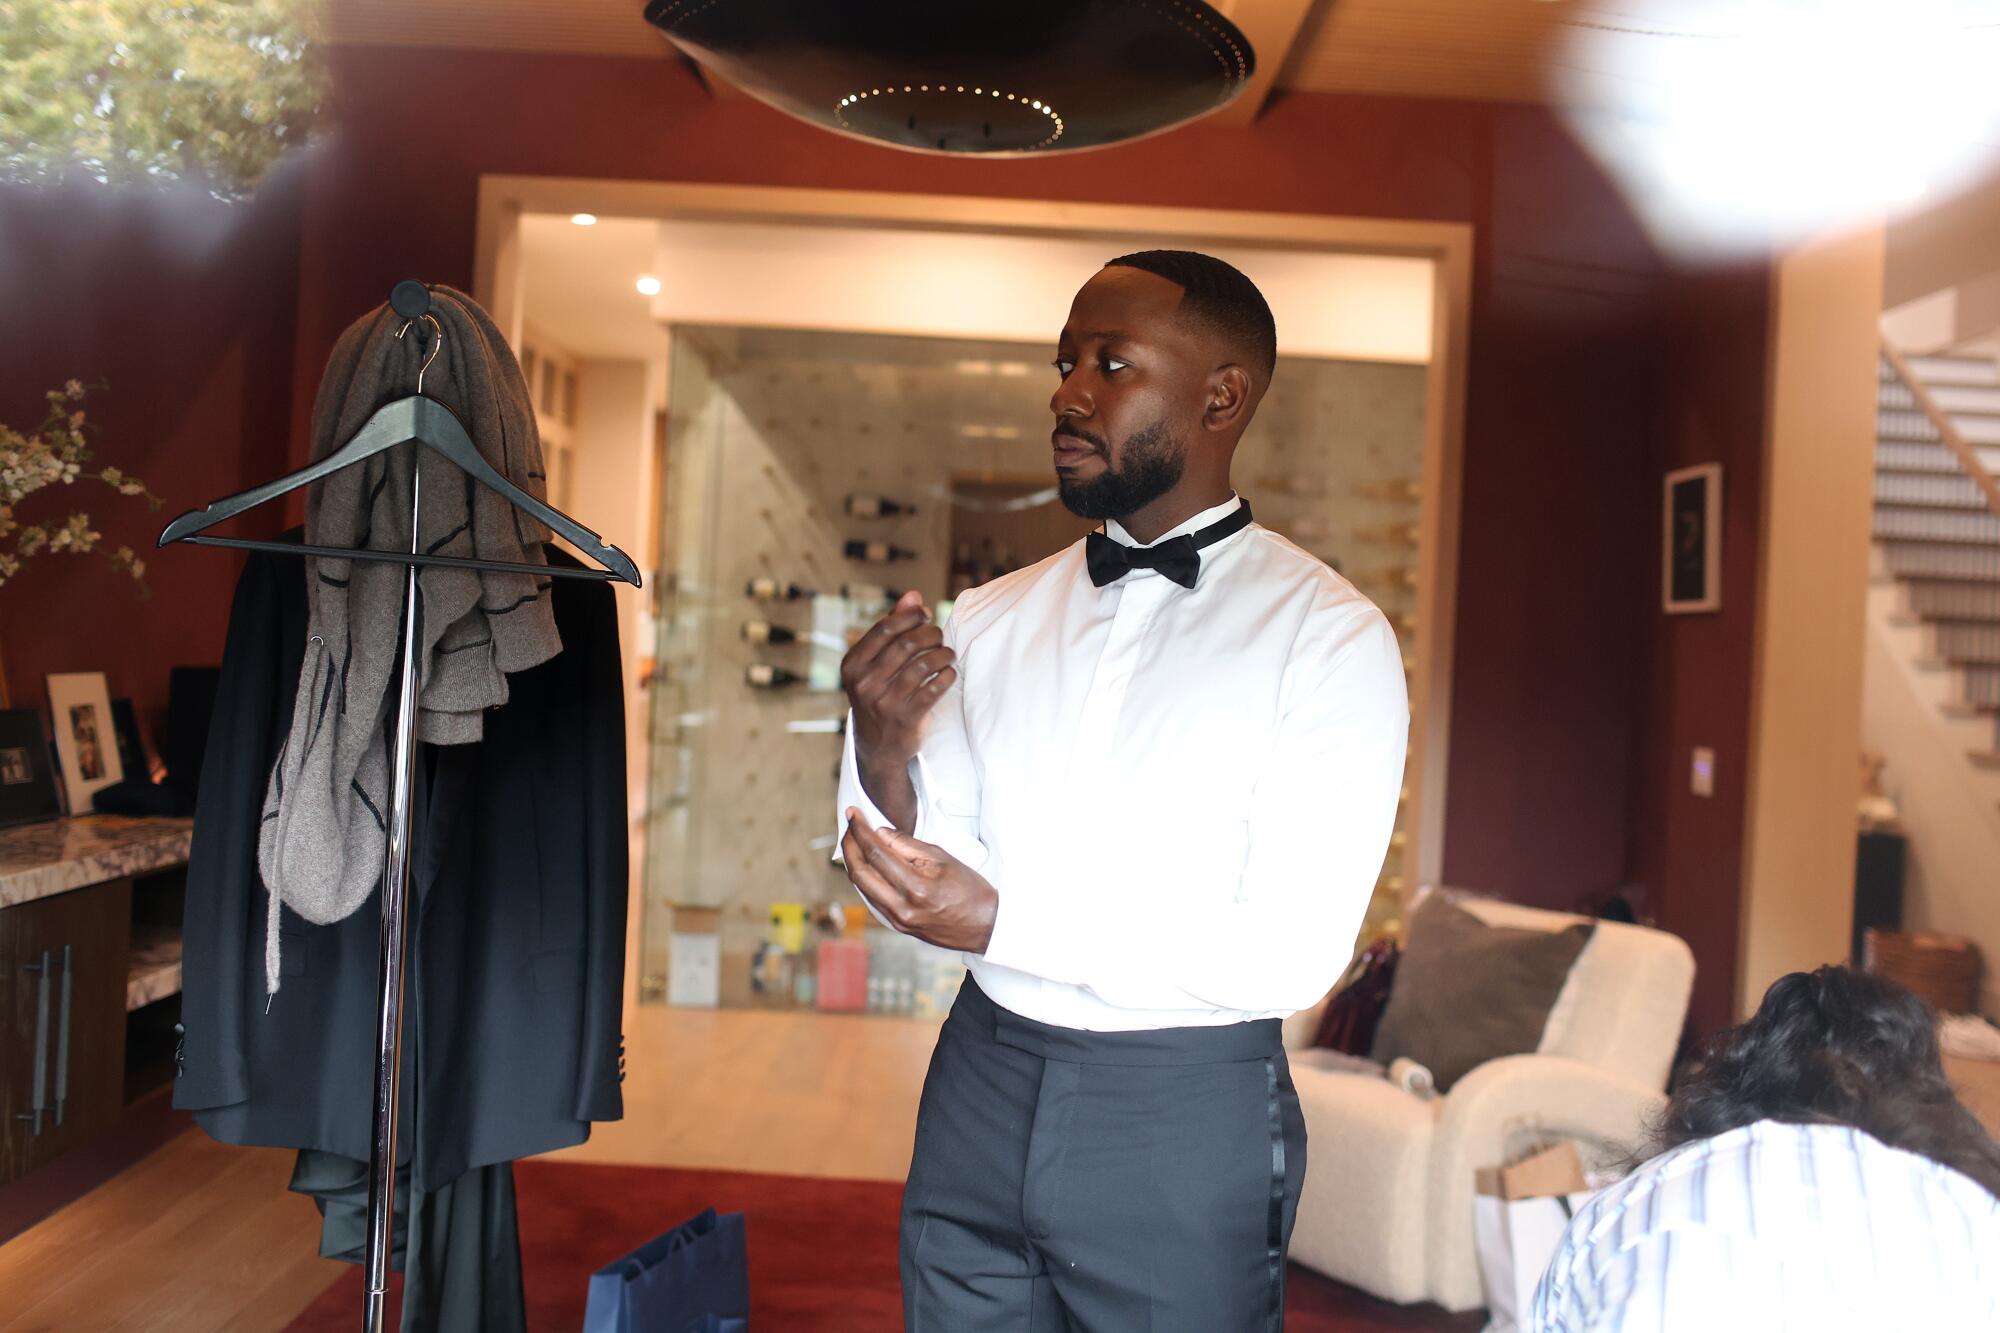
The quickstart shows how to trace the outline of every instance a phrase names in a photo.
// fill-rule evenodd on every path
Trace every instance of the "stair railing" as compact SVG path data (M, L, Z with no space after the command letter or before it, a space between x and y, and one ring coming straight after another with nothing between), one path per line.
M1914 372L1907 360L1886 336L1881 340L1881 352L1899 380L1910 392L1917 406L1958 460L1963 471L1985 495L1989 510L2000 516L2000 482L1986 466L1977 450L1959 431L1949 415L1938 403L1926 384Z

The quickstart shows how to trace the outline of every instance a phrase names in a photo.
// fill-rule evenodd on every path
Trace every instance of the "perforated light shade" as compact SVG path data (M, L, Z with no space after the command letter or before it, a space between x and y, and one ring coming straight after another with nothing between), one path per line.
M761 100L806 121L840 132L907 149L934 153L1023 156L1101 147L1165 130L1223 106L1239 93L1255 68L1253 49L1234 25L1201 0L810 0L649 0L645 17L696 60Z

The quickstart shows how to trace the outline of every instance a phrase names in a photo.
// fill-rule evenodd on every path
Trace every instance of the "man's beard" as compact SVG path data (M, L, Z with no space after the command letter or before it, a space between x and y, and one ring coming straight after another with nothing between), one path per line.
M1120 462L1114 466L1100 444L1100 453L1106 455L1106 469L1088 482L1059 474L1060 499L1066 508L1079 517L1095 521L1123 519L1154 502L1177 486L1185 473L1186 453L1170 435L1164 419L1129 436L1120 452ZM1098 443L1078 433L1076 437Z

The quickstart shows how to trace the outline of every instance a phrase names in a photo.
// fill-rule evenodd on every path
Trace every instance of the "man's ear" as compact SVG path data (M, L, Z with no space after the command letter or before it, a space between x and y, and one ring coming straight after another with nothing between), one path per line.
M1254 383L1247 371L1240 365L1232 363L1221 366L1210 376L1203 418L1203 428L1215 432L1226 432L1240 428L1246 422L1252 406Z

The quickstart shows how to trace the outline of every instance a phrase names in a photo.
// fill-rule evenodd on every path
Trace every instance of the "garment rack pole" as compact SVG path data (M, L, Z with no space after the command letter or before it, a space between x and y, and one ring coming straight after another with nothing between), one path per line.
M394 1222L397 1125L400 1102L400 1058L413 816L416 711L418 687L417 644L420 638L419 565L406 566L401 633L400 683L393 746L393 773L382 891L375 1067L366 1249L367 1291L364 1317L364 1333L383 1333ZM421 468L412 467L411 553L420 552Z
M180 515L161 532L159 546L180 542L278 552L290 556L395 562L405 566L400 663L381 895L376 1034L366 1245L365 1333L383 1333L394 1229L405 978L408 953L409 899L414 833L414 794L422 607L418 575L424 567L446 567L548 578L594 579L643 586L631 557L493 470L453 414L433 407L429 417L422 416L424 374L441 349L445 331L432 311L432 291L419 281L402 281L393 288L389 305L404 321L395 338L417 327L420 346L428 342L428 352L417 375L415 396L381 407L341 451L343 455L366 441L358 457L337 460L334 471L389 449L431 447L598 562L596 568L560 567L425 553L420 542L422 468L413 457L409 551L343 548L220 536L206 530L250 507L315 482L330 469L317 463L271 485L213 502L205 509Z

